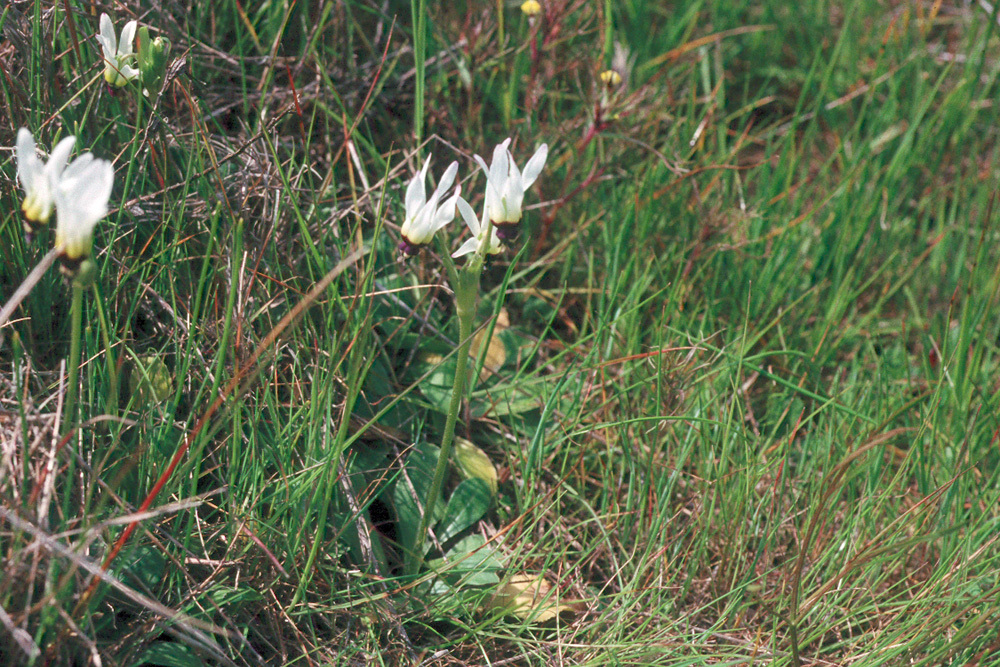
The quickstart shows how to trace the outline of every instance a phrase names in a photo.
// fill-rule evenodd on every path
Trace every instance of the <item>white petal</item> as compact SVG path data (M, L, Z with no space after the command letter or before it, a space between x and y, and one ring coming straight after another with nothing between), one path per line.
M460 187L455 190L454 195L450 198L438 209L432 222L432 233L436 233L455 218L457 202L460 197L461 189Z
M115 60L117 52L117 40L113 24L106 13L102 13L100 17L100 31L97 36L102 45L105 58L109 60Z
M110 162L103 160L88 159L82 168L73 167L75 178L61 180L56 192L57 217L57 247L71 256L77 256L88 249L94 226L107 212L107 205L113 184L114 170Z
M482 169L485 175L488 179L490 175L490 171L489 168L485 162L482 157L475 153L474 158Z
M133 20L127 23L122 30L120 42L118 44L117 54L120 58L132 54L134 50L134 38L137 26L137 22Z
M139 76L139 70L133 66L127 65L122 65L119 70L120 74L127 80L133 80Z
M506 180L509 172L508 147L512 139L508 138L496 147L493 154L493 159L490 168L489 177L495 188L499 190L503 190L503 184Z
M65 167L76 140L75 136L71 135L61 140L51 152L48 163L46 166L46 171L53 180L53 183L60 177Z
M455 251L452 255L453 258L457 258L474 252L478 249L478 240L475 236L466 240L459 249Z
M522 173L523 185L523 189L527 190L537 179L543 168L547 159L548 149L547 144L542 144L530 159L526 165Z
M43 165L37 156L34 139L30 131L25 128L20 128L17 135L16 151L18 176L24 189L27 193L33 189L35 181L43 173Z
M426 201L425 188L424 182L430 162L430 158L428 158L420 172L412 179L408 185L405 197L405 206L406 214L408 218L415 216Z
M94 159L93 155L88 152L79 156L68 165L62 173L61 180L71 181L86 175L88 170Z
M435 199L439 199L451 186L454 182L458 169L458 165L457 161L453 161L448 167L442 177L435 191Z
M481 228L479 221L470 205L466 202L464 198L459 197L457 201L457 206L460 213L473 235L473 237L478 237Z

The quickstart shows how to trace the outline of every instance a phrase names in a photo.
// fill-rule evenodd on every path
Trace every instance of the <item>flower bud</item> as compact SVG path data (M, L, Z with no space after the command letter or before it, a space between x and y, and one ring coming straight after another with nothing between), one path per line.
M147 97L151 95L156 96L160 91L165 79L168 60L171 44L170 40L164 37L150 38L148 27L142 26L139 30L139 48L138 61L144 93Z
M129 385L132 395L136 397L140 404L154 404L167 400L174 392L172 376L165 363L156 355L139 356L136 365L132 370Z

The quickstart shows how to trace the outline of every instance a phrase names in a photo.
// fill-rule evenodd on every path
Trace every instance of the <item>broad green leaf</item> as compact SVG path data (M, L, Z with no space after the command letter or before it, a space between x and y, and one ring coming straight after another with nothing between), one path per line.
M156 592L163 581L167 560L162 551L147 545L136 548L125 567L126 583L134 585L128 578L133 578L142 584L140 589Z
M437 532L437 537L441 543L446 542L471 526L487 512L492 502L493 495L487 483L477 478L465 480L458 485L449 500L445 515Z
M396 481L393 497L397 518L397 530L401 545L406 549L410 549L414 543L422 514L421 510L426 504L440 449L426 443L420 443L412 449L407 459L403 472ZM445 512L441 503L436 503L435 508L436 520Z
M482 535L474 534L461 539L449 552L447 568L450 573L461 575L461 585L466 586L490 586L498 584L500 580L497 573L503 570L504 564L500 557L492 547L487 545L486 539Z
M159 667L205 667L206 663L197 657L195 653L190 647L174 642L157 642L150 646L133 665L133 667L143 667L153 665Z

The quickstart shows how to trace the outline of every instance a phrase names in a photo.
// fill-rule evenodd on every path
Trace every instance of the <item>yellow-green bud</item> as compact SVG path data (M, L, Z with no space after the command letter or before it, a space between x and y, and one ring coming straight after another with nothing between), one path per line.
M165 363L156 355L140 356L132 370L129 384L131 393L137 398L138 402L143 404L160 403L168 399L173 393L173 384L170 372Z
M139 44L138 63L142 79L142 85L147 95L155 95L159 93L165 79L168 60L171 44L170 40L164 37L151 38L147 26L139 27Z

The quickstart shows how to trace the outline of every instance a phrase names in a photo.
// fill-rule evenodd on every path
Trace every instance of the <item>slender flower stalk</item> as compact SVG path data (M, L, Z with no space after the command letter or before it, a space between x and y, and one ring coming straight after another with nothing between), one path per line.
M63 433L67 433L76 424L76 407L82 332L82 292L93 283L96 268L90 258L95 224L107 213L108 201L113 183L114 170L110 162L96 159L88 152L74 160L65 170L55 192L57 218L55 247L65 274L71 278L72 292L70 353L68 363L68 382Z
M468 373L468 362L477 305L483 254L482 249L457 275L457 284L453 285L459 324L459 347L457 352L456 367L446 421L437 462L428 495L424 500L424 506L413 549L407 554L405 571L413 576L419 572L424 560L424 545L436 505L440 497L454 440L457 418L465 392Z
M134 38L137 27L137 21L133 20L126 23L121 33L121 41L117 38L113 24L107 14L102 13L100 17L100 31L96 36L102 48L105 67L105 79L109 85L120 88L139 76L139 70L135 67Z

